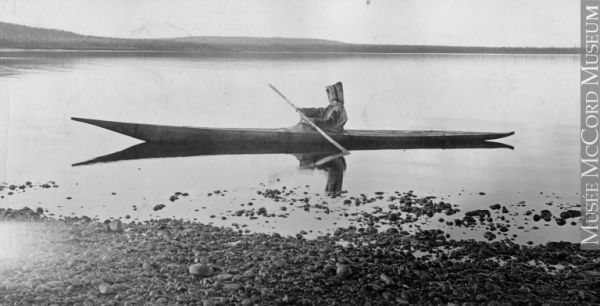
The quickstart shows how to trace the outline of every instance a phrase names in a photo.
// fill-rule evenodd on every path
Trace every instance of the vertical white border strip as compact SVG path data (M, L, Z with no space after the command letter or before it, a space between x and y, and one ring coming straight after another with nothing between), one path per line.
M599 74L600 0L581 0L581 19L580 23L581 49L580 59L581 63L581 71L580 122L581 126L580 135L580 147L581 211L581 249L588 250L600 250L599 223L599 195L600 179L599 175L600 139L599 127L600 123L599 112L599 101L600 97Z

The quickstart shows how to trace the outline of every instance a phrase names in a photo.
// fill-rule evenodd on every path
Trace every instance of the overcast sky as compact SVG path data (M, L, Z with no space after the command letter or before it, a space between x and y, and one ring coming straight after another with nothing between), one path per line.
M249 36L323 38L355 43L377 43L486 46L558 46L571 47L579 44L579 0L369 0L329 0L94 0L0 0L0 21L15 23L38 27L61 29L89 35L135 38L193 36Z

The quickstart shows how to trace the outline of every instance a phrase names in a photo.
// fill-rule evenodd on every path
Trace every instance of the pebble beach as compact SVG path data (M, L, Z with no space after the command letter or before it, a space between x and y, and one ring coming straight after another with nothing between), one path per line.
M554 304L575 305L600 303L597 290L600 279L600 261L594 252L580 251L579 245L567 242L551 242L534 246L520 245L506 239L494 241L458 240L440 230L422 230L411 233L391 227L383 231L374 226L339 228L333 233L306 240L301 234L285 237L278 234L249 233L229 227L221 227L176 219L162 219L126 223L116 219L103 221L86 217L70 217L56 218L46 216L43 209L0 209L0 224L5 232L3 244L15 246L2 251L3 260L0 269L0 304L7 305L388 305L438 304L459 305L525 305Z

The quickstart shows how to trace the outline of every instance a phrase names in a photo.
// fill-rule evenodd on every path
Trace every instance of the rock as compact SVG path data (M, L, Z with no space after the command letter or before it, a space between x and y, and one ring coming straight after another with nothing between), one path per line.
M283 250L287 250L295 248L296 246L295 244L287 242L282 242L279 246L279 248Z
M501 205L499 204L494 204L490 206L490 209L495 210L501 209Z
M143 270L149 272L154 272L154 270L156 270L155 264L153 264L149 262L145 261L144 263L143 261L142 268Z
M572 218L579 217L581 216L581 212L578 210L568 210L560 213L560 217L563 219L567 219Z
M35 292L42 292L51 291L52 289L51 287L45 284L40 284L42 285L38 285L35 289Z
M487 299L488 299L486 295L482 294L478 294L475 298L476 301L479 302L487 301Z
M523 294L527 294L531 293L530 289L524 285L522 285L518 290L519 292Z
M393 283L392 279L388 276L386 274L383 273L380 275L380 279L387 285L391 285Z
M213 301L209 299L205 300L204 300L202 304L204 306L216 306L217 304Z
M233 283L229 283L231 284L227 284L223 285L223 290L229 292L234 292L242 288L242 286L241 284Z
M343 278L346 278L352 275L352 270L349 265L338 263L336 266L336 275Z
M589 277L596 278L600 278L600 271L594 270L587 270L582 272L583 274Z
M232 274L226 273L221 273L223 274L219 274L216 276L216 280L217 279L221 281L225 281L230 280L233 276Z
M9 281L5 281L3 284L5 289L9 291L14 291L18 289L19 287L19 285L17 283Z
M496 237L497 236L493 233L489 231L486 231L483 236L488 240L494 240Z
M48 281L50 282L46 282L45 285L50 287L52 288L63 287L64 283L61 281Z
M391 227L392 228L388 228L386 231L386 234L390 235L397 234L399 232L397 228L395 228Z
M110 232L110 225L107 223L103 223L102 226L102 230L105 232Z
M115 232L120 233L118 232L123 232L123 226L121 221L117 219L113 220L109 223L109 228L111 232Z
M253 305L253 303L251 299L250 298L246 298L242 300L241 303L242 306L248 306Z
M159 205L155 205L153 208L154 211L157 211L162 209L166 207L164 204L157 204Z
M552 214L549 210L542 210L540 213L540 217L546 221L547 221L547 222L551 220Z
M479 209L477 210L469 211L465 213L465 216L470 217L478 217L481 219L491 216L489 210L485 209Z
M486 282L483 287L487 291L485 292L492 293L494 290L495 292L495 286L489 282Z
M207 277L211 277L214 273L213 269L209 265L202 263L196 263L198 264L194 264L189 267L189 272L190 274L205 278Z
M565 219L561 218L557 218L556 221L557 225L562 226L566 224L566 223Z
M109 284L105 283L101 283L103 284L98 285L98 290L99 290L101 294L105 295L112 294L113 290L113 287Z

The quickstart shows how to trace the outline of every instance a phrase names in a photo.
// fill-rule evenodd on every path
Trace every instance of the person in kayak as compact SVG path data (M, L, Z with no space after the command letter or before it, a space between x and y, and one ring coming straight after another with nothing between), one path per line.
M336 84L326 87L326 90L330 104L326 107L320 108L300 108L299 110L311 120L311 121L324 130L337 132L341 132L347 120L346 112L344 106L344 102L343 87L341 82L337 82ZM303 120L300 124L307 125Z

